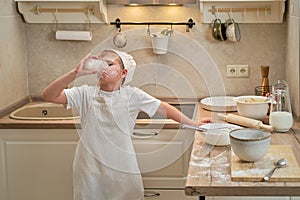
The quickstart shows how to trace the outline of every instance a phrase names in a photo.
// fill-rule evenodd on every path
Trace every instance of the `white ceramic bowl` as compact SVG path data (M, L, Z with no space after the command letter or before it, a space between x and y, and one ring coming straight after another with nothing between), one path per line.
M271 133L256 129L237 129L239 130L234 130L230 132L230 143L233 151L235 155L241 159L241 160L249 162L254 162L259 160L264 157L267 153L270 145L271 139Z
M259 96L239 96L232 99L237 103L237 110L239 115L246 117L260 120L266 117L266 116L268 112L268 105L270 102L270 101L267 97Z

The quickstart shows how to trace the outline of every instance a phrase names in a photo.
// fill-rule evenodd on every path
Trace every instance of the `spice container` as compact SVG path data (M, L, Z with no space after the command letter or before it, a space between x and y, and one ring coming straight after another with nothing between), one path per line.
M269 66L261 66L261 71L262 79L261 86L264 87L268 87L269 85L269 81L268 77L269 73Z
M255 95L260 96L270 96L271 90L271 86L269 86L269 81L268 77L269 73L269 66L264 65L262 66L261 67L261 73L262 77L261 86L259 86L255 87Z

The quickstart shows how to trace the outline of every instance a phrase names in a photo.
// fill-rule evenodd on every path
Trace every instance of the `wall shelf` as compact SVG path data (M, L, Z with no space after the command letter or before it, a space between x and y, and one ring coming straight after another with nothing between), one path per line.
M108 23L107 16L107 12L106 5L104 0L37 0L15 0L17 3L19 12L23 15L25 22L30 23L55 23L59 24L66 23Z
M226 21L229 17L233 18L236 22L243 23L282 23L285 10L285 0L199 0L202 23L211 23L216 17L221 19L222 22Z

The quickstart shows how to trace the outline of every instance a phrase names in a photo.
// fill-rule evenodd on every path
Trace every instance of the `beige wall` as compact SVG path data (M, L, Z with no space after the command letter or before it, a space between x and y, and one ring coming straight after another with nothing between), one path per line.
M18 101L28 95L28 88L27 84L28 80L27 70L26 51L26 45L24 25L19 14L16 11L16 7L14 1L8 0L2 0L0 3L0 65L0 78L1 82L0 87L1 94L0 101L0 109L5 107Z
M287 53L286 64L286 78L289 84L290 88L292 108L294 114L300 119L300 84L299 57L299 22L300 24L299 17L299 0L290 0L289 3L289 7L287 17L288 26L287 27L287 33L288 37L287 44L287 50L286 55Z
M276 24L240 24L242 39L240 43L220 42L214 41L211 35L210 24L200 24L200 14L198 6L169 8L163 7L140 7L136 8L126 7L114 7L108 6L108 18L109 22L119 18L124 21L187 21L190 17L197 23L190 32L185 32L185 26L172 26L175 31L169 41L169 53L165 55L156 55L152 54L150 37L146 34L147 26L122 26L122 30L128 39L128 44L123 50L128 51L133 54L138 64L132 85L140 87L156 96L177 96L181 97L192 96L203 97L211 95L221 95L226 91L227 95L254 94L254 88L261 84L260 65L270 65L270 71L269 79L271 83L278 79L285 79L287 31L287 22ZM94 49L113 48L112 37L117 31L114 26L104 24L92 25L93 37L92 42L81 42L59 41L55 40L55 25L47 24L25 24L26 40L19 39L26 42L28 75L28 93L32 95L39 95L45 86L59 76L73 68L83 57ZM226 68L227 64L248 64L250 69L250 78L226 78ZM90 28L86 25L59 25L57 29L84 30ZM164 27L150 26L152 32L159 31ZM87 79L75 81L75 86L84 83ZM25 60L24 45L22 51L24 55L20 56L18 60ZM7 84L11 87L16 82L10 79ZM14 68L19 68L25 70L24 65L20 64ZM21 86L26 90L26 83L22 82ZM18 24L19 29L23 30L23 24ZM14 72L4 77L11 77ZM19 96L25 96L27 91ZM22 80L27 80L25 75ZM7 70L12 68L4 68Z
M139 65L132 85L140 87L156 96L178 96L182 97L191 96L203 97L211 95L222 95L223 87L228 95L254 94L254 87L261 84L260 65L270 65L270 82L284 78L285 74L286 28L286 23L276 24L240 24L242 39L240 43L220 42L214 41L211 35L210 24L200 24L200 14L198 6L169 8L163 7L114 7L108 6L108 21L113 21L117 18L127 21L187 21L190 17L196 22L196 26L189 32L185 32L185 26L174 26L175 32L169 40L170 53L163 55L154 55L151 50L151 39L146 33L147 26L122 26L122 30L128 38L128 44L123 50L131 52ZM26 24L26 37L28 54L29 88L30 94L40 94L43 88L51 81L72 68L91 50L98 46L98 49L113 48L112 37L116 32L116 28L111 25L93 25L94 38L92 42L78 42L56 41L54 37L55 25ZM250 78L226 78L226 68L227 64L248 64L250 68ZM59 25L59 29L82 30L89 27L77 25ZM152 32L159 31L164 27L150 26ZM193 60L192 66L190 60Z

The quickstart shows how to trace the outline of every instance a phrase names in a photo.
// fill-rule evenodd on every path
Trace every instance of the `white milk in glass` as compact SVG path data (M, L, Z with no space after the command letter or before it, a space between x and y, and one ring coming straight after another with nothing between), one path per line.
M95 70L99 72L100 73L108 67L108 63L106 61L94 59L92 58L91 58L86 61L85 62L83 67L86 69L91 70Z
M275 112L271 112L270 114L269 123L274 127L275 131L280 132L285 132L290 131L288 130L292 127L293 121L292 114L290 112L282 111L277 111Z
M271 97L272 97L271 103L270 114L269 122L271 126L273 126L275 131L278 132L288 132L290 128L291 128L293 124L293 120L291 106L289 92L289 88L287 82L283 80L276 80L272 85L272 93Z

